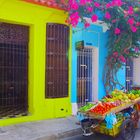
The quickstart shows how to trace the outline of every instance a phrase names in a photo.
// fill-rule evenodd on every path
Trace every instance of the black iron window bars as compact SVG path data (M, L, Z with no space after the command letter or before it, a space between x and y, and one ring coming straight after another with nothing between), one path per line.
M68 57L69 39L69 27L65 25L61 24L48 23L47 26L47 30L46 37L47 35L46 52L46 98L58 98L67 97L68 95Z

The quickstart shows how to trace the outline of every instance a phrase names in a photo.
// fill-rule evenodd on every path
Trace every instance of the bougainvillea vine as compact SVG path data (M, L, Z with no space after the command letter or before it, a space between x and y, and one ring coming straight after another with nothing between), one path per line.
M73 26L74 27L76 27L79 21L83 22L85 27L89 27L91 23L88 23L84 17L86 17L90 18L93 23L97 21L99 18L97 12L97 10L101 12L103 16L102 20L106 23L107 23L110 28L107 47L108 51L108 55L106 59L106 63L104 67L103 78L104 85L106 90L106 93L108 93L118 86L123 87L120 83L117 76L117 73L122 66L125 66L126 62L134 57L138 57L140 53L140 0L69 0L68 8L69 16L67 22Z

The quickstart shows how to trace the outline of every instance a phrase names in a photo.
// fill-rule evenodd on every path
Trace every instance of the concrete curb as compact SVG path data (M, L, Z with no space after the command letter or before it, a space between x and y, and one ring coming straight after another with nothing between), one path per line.
M77 128L79 129L75 129L68 131L56 134L50 136L46 136L39 138L35 139L38 140L60 140L65 138L74 136L82 134L82 132L81 128Z

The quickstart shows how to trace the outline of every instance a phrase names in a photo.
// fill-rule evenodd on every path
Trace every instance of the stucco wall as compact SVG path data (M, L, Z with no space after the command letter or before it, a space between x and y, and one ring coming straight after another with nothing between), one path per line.
M46 49L46 23L48 22L59 23L65 24L65 20L67 16L63 11L35 5L21 1L17 0L1 0L0 3L0 22L6 22L16 24L28 25L30 28L29 54L29 69L28 71L29 75L28 80L29 78L28 91L29 112L29 116L22 117L16 118L12 118L0 120L0 126L1 126L18 123L28 121L39 120L48 118L63 117L71 114L71 105L70 100L71 86L71 48L70 46L69 55L69 97L60 99L45 99L45 63L46 53L45 55ZM60 111L61 107L65 107L65 112ZM71 39L70 37L70 41L71 43Z

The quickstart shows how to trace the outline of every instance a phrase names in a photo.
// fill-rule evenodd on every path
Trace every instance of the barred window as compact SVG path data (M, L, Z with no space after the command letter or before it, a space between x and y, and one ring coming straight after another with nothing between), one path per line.
M48 23L47 26L47 31L46 36L47 40L46 47L46 98L56 98L67 97L68 95L68 57L69 39L69 27L65 25L60 24Z
M134 86L138 86L140 89L140 76L139 78L140 72L140 57L136 58L134 58L133 61L133 84Z
M132 89L133 81L133 60L131 59L127 59L126 64L126 88L127 90L131 90Z

